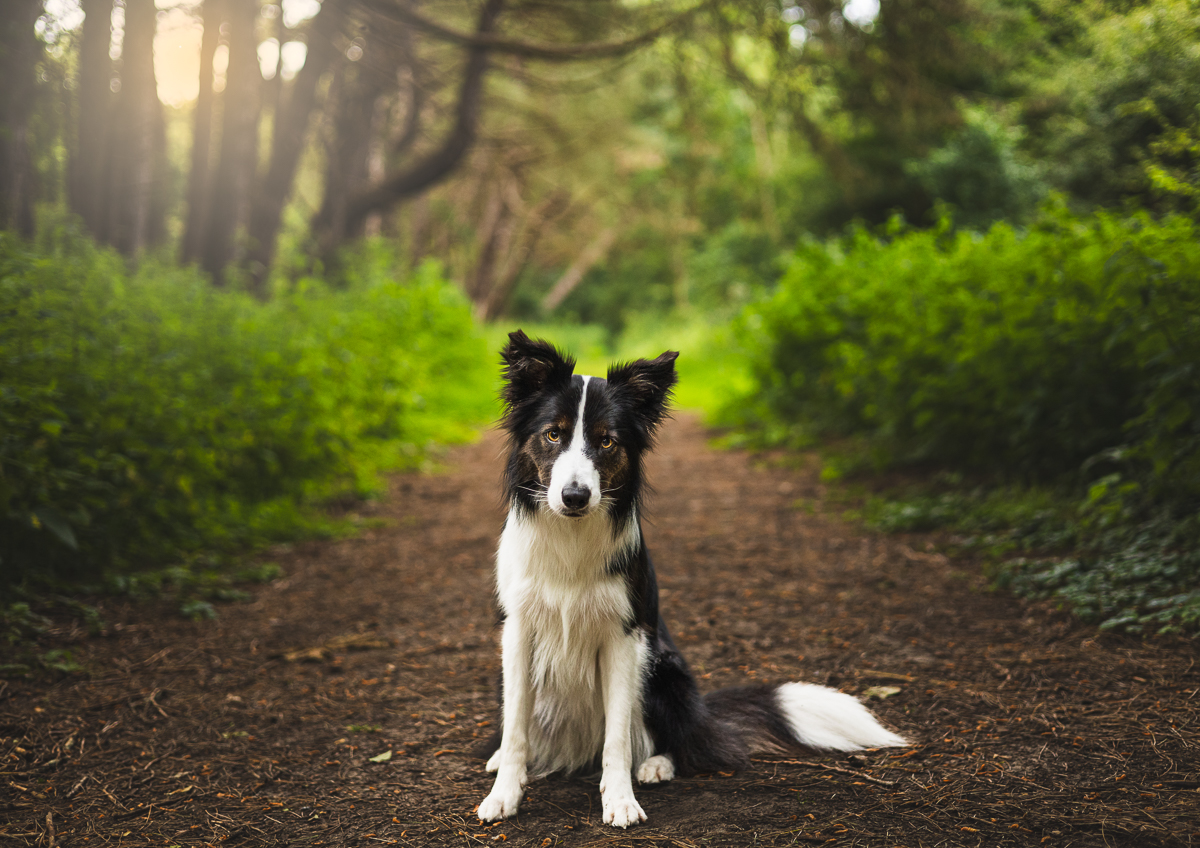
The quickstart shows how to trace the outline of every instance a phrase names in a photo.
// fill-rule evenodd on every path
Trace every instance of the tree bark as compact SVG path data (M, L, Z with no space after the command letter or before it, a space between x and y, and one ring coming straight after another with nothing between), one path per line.
M604 258L617 238L618 230L614 227L607 227L593 241L588 244L571 265L556 282L543 300L541 307L543 313L548 315L554 312L583 279L587 272Z
M493 185L485 203L482 216L476 230L477 252L475 266L465 292L470 301L478 304L484 300L491 287L496 263L496 258L502 238L501 217L512 215L505 205L502 188L498 185Z
M35 174L28 146L29 122L35 99L35 67L41 47L35 36L34 26L42 8L40 0L20 0L11 4L17 8L7 9L0 24L0 79L5 80L0 87L0 229L12 229L27 237L34 233L33 203Z
M226 268L236 259L236 234L247 218L256 164L259 100L262 79L257 56L255 30L258 8L257 0L228 0L227 15L229 26L229 61L224 99L219 160L213 178L201 267L212 276L215 285L224 285Z
M69 198L72 210L82 218L87 229L98 239L105 238L104 225L107 219L104 197L109 146L110 118L113 95L110 87L113 69L109 52L112 34L112 16L113 0L81 0L85 16L81 34L78 77L78 113L77 136L71 149Z
M499 274L478 311L482 320L490 321L502 314L510 298L521 273L528 264L548 222L567 206L569 196L564 192L557 192L542 200L528 213L521 224L520 233L514 240L516 244L509 253Z
M222 0L204 0L201 13L203 29L200 60L199 87L193 122L193 139L187 196L187 216L181 249L181 259L185 264L198 260L203 249L209 206L211 143L214 107L213 75L214 71L214 55L218 45Z
M283 210L292 189L299 161L304 148L311 113L315 105L320 79L339 54L335 42L346 22L346 3L342 0L325 0L311 25L305 62L274 119L270 160L266 174L256 185L252 200L248 231L247 267L256 290L261 297L264 293L267 274L274 258L277 237Z
M422 70L416 58L415 47L409 31L405 29L397 33L397 42L400 48L400 60L397 66L402 69L406 68L408 73L406 82L407 96L405 119L403 129L390 145L390 156L398 156L407 152L419 137L422 124L422 116L425 100L425 91L421 74Z
M369 169L373 132L376 128L376 108L381 96L396 84L399 54L387 48L385 39L373 39L366 42L361 58L345 65L337 80L331 120L333 132L326 149L326 172L324 198L318 217L333 222L333 229L343 232L350 238L359 238L365 233L365 219L358 221L354 229L350 229L345 219L347 203L350 197L368 184L370 177Z
M522 41L494 34L493 28L477 29L475 33L461 32L425 16L411 3L401 0L360 0L365 7L383 17L402 22L423 31L440 40L466 47L545 61L561 61L565 62L622 56L654 41L667 32L683 24L711 2L702 2L679 14L659 26L626 40L613 42L592 42L577 44L554 44Z
M358 193L347 200L343 226L337 228L334 221L318 216L312 224L322 253L329 253L344 241L348 233L356 231L369 214L385 210L400 200L410 197L439 182L454 170L474 143L480 111L482 90L488 64L488 46L473 45L469 47L455 111L454 125L438 147L405 169L391 175L378 184ZM481 10L476 29L476 37L491 36L506 0L486 0Z
M121 88L115 103L110 168L109 217L107 241L127 256L137 256L165 235L163 184L165 165L165 127L153 63L153 42L157 24L155 0L126 0L125 32L122 50Z

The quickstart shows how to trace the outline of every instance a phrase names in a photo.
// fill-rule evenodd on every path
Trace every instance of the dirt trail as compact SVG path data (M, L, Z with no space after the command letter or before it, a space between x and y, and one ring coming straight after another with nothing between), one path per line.
M519 819L483 828L471 814L491 783L469 751L493 727L498 663L489 563L500 526L498 436L450 453L448 474L399 476L375 513L388 523L353 540L301 545L275 556L287 575L244 604L223 606L218 623L183 622L166 609L104 603L108 634L94 638L64 623L51 641L71 648L90 674L0 685L0 843L52 846L166 845L580 845L1149 846L1200 844L1200 757L1197 750L1200 674L1191 643L1146 644L1098 634L1046 608L987 593L975 568L926 551L924 539L869 536L827 514L816 470L709 448L698 422L683 416L668 427L652 463L649 542L659 570L664 611L705 689L748 680L821 682L861 695L874 686L899 689L871 706L886 722L919 743L911 749L759 761L745 773L700 776L638 791L649 822L623 833L601 826L597 781L553 778L531 784Z

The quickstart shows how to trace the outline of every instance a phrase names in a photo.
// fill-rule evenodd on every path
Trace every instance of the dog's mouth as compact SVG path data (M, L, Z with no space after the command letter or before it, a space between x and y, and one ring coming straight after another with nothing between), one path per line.
M555 510L558 514L564 517L574 519L578 519L586 517L591 511L589 507L585 507L576 509L571 509L564 507L560 510Z

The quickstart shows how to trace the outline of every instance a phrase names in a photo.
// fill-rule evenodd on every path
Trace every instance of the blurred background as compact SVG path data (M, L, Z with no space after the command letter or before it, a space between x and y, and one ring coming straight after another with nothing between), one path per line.
M1157 575L1093 613L1126 627L1200 621L1199 563L1181 539L1194 539L1200 474L1200 205L1200 12L1184 0L287 0L8 0L0 24L0 561L12 584L81 574L112 582L326 528L311 505L380 491L380 473L419 464L495 417L496 350L515 326L570 347L592 371L610 359L681 349L681 405L701 409L736 442L797 447L838 444L826 471L907 467L935 470L884 522L966 522L1000 486L1040 551L1110 551L1008 570L1040 592L1093 583L1126 586L1112 550Z

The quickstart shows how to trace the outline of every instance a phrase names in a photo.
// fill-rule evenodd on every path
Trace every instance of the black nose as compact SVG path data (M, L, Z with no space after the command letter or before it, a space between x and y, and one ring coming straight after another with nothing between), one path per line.
M577 510L585 508L588 504L590 500L590 490L587 486L567 485L562 489L562 499L565 507L572 510Z

